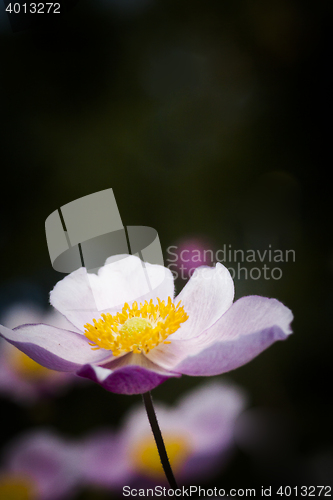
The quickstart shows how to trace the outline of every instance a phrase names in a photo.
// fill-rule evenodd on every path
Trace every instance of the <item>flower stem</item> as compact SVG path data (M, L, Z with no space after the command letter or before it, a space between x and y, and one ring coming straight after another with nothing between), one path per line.
M160 458L162 465L163 469L169 484L172 489L177 489L178 487L172 471L168 456L166 450L162 435L159 426L155 412L150 391L142 394L142 395L148 417L154 437Z

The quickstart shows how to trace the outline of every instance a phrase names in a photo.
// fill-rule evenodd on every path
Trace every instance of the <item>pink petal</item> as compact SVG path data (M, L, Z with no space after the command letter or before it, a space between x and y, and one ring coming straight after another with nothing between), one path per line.
M236 419L245 407L247 398L243 390L236 386L226 382L222 383L214 380L196 388L182 399L179 406L179 415L187 424L188 428L192 429L193 433L192 443L197 453L215 453L224 449L229 446L232 440L234 423Z
M114 434L108 430L98 429L81 442L81 454L79 464L82 474L82 481L84 484L101 486L105 488L120 488L127 484L132 475L130 469L123 440L119 438L119 434Z
M21 372L19 366L16 366L16 355L20 354L18 349L0 337L0 393L5 394L19 404L28 404L34 402L40 397L47 395L53 395L64 390L68 386L72 383L80 381L76 375L52 370L46 370L42 377L37 378L26 376L25 371Z
M75 371L85 364L112 358L112 354L108 351L102 349L96 350L92 350L87 338L82 335L75 332L60 329L52 326L41 324L35 325L23 325L12 330L0 325L0 335L13 345L19 349L41 365L47 368L60 371Z
M77 373L77 375L90 379L100 384L105 389L111 392L130 395L137 394L141 394L151 390L159 385L171 377L178 377L181 375L160 370L159 372L137 365L126 365L113 370L99 366L87 364L80 369Z
M276 341L286 339L291 332L290 324L293 318L291 311L277 300L254 296L240 298L218 322L196 339L193 346L195 352L200 347L199 354L191 355L173 369L181 373L191 375L217 375L234 369L247 363Z
M284 340L291 332L290 324L293 318L291 311L277 300L256 296L248 296L238 300L232 306L215 324L195 338L187 340L173 340L170 345L161 344L152 350L147 356L152 361L163 368L184 374L200 376L207 376L220 374L234 369L247 363L277 340Z
M99 269L98 274L88 273L84 267L67 276L55 286L50 295L50 303L82 332L86 323L92 324L94 318L99 318L102 312L114 313L122 308L125 302L131 304L134 300L141 301L159 298L166 300L170 295L173 299L174 289L171 270L158 265L144 264L137 256L127 255L115 261L113 257L108 259L103 267Z
M60 500L60 498L68 499L72 497L77 486L81 479L78 464L80 457L79 453L71 443L66 442L50 432L46 431L32 431L24 435L20 436L13 442L8 447L5 454L5 462L7 471L18 475L30 477L37 488L35 500Z
M169 339L189 339L195 337L215 323L232 305L234 296L234 284L229 272L222 264L217 263L215 267L199 267L195 272L189 281L175 300L176 305L180 299L182 304L189 317L188 319Z

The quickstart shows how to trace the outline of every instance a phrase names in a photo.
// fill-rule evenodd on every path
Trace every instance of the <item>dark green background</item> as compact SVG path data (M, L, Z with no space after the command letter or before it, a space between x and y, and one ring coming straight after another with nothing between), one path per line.
M295 249L296 261L282 264L282 280L235 280L236 297L251 294L276 297L294 311L294 335L286 342L276 344L252 362L227 376L248 390L252 406L265 408L280 416L287 425L280 429L282 446L272 439L274 428L267 434L269 454L239 450L225 471L206 485L238 487L311 484L319 479L311 465L317 456L332 458L332 279L333 261L332 228L331 147L328 142L332 112L330 63L331 59L332 8L330 2L238 0L138 1L135 9L127 2L118 8L114 1L82 0L58 21L46 26L41 21L34 31L0 32L1 69L0 88L1 173L0 222L1 275L0 304L2 311L16 299L32 296L46 306L49 291L62 276L51 269L43 225L48 215L60 206L88 194L113 187L124 225L146 225L157 229L164 251L184 237L202 237L215 249L231 244L234 249ZM126 408L141 398L109 394L96 385L74 389L67 395L25 411L2 397L0 439L5 444L19 432L34 426L52 425L65 435L79 437L101 423L119 424ZM154 390L155 398L171 402L202 379L186 377L171 380ZM81 498L109 498L88 491ZM332 473L325 474L326 460L321 481L332 482Z

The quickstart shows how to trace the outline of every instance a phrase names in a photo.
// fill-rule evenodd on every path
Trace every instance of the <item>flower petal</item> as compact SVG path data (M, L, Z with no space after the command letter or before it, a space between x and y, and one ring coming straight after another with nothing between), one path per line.
M75 332L60 329L49 325L38 324L36 325L23 325L12 330L0 325L0 335L13 345L19 349L41 365L54 370L63 371L75 371L85 364L90 363L98 362L107 358L110 359L110 352L103 349L97 350L92 350L87 338L80 334Z
M19 302L11 305L4 313L1 317L1 322L8 328L12 329L24 324L32 324L43 323L67 330L76 331L71 323L69 323L67 319L55 309L50 307L46 312L33 303L25 302Z
M75 490L81 480L78 464L80 459L80 452L81 450L50 432L45 430L39 431L31 431L18 437L10 443L5 451L4 461L7 472L25 477L31 478L37 490L33 499L47 500L65 498L73 498Z
M116 369L115 371L105 367L88 364L81 368L77 373L77 375L90 379L100 384L105 389L111 392L130 395L137 394L141 394L151 390L171 377L179 377L179 374L168 372L161 373L138 365L126 365Z
M185 374L197 376L208 376L220 374L234 369L248 362L277 340L284 340L291 332L290 324L293 318L292 312L279 301L257 296L247 296L236 301L228 311L210 328L196 337L186 340L174 340L168 345L161 344L148 353L147 357L156 364L166 369Z
M221 458L226 459L227 454L231 447L235 421L245 405L245 395L241 389L227 383L221 383L214 381L195 388L171 407L154 400L154 405L159 424L163 432L166 448L171 441L178 442L184 458L176 466L177 477L183 481L210 475L221 465ZM131 407L127 414L121 432L122 447L126 451L128 467L132 469L132 475L144 474L145 478L156 481L157 477L149 467L143 469L139 466L140 452L144 443L148 443L153 439L147 420L147 415L142 405ZM158 477L158 481L163 481L163 477ZM112 456L112 449L108 451ZM108 458L105 453L106 463Z
M172 274L170 270L161 266L142 262L137 256L125 255L107 259L105 265L99 269L98 274L88 273L85 268L81 268L67 276L55 286L50 295L51 304L82 332L86 323L92 324L94 318L98 318L103 311L113 314L121 309L126 301L130 304L136 300L140 302L158 297L165 300L170 296L174 297L174 288Z
M227 268L218 262L215 267L208 267L204 266L197 269L189 281L174 301L176 305L180 299L189 317L188 319L169 339L187 339L195 337L215 323L232 305L234 297L234 284L230 274Z
M247 400L246 394L241 388L226 382L222 383L214 380L196 388L184 397L179 404L179 415L193 432L192 445L195 449L197 453L213 453L221 451L227 447L232 440L234 423L236 419L245 407Z
M181 373L191 375L215 375L227 372L245 364L250 361L277 340L284 340L291 332L290 324L293 318L291 311L277 300L254 296L249 296L238 300L225 314L222 318L207 331L195 339L194 351L200 346L201 353L191 355L173 369Z
M126 450L123 441L118 434L114 434L108 429L98 429L84 439L81 443L81 454L79 462L79 466L82 472L82 477L81 482L89 486L94 485L106 488L119 488L128 483L132 475L126 454Z

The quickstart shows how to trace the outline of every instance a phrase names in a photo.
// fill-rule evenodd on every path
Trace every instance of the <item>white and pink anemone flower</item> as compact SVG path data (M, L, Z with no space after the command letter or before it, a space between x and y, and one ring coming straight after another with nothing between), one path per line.
M63 391L75 381L81 381L83 380L73 374L49 370L36 363L27 356L0 337L0 393L9 397L17 402L23 404L30 404L35 402L38 398L46 396L52 396ZM60 328L70 328L71 325L62 314L55 310L44 311L33 303L23 302L25 303L17 303L6 309L2 316L2 320L9 328L13 328L23 323L37 323L44 322Z
M38 500L52 500L69 499L77 493L81 480L81 474L79 464L81 452L81 448L75 444L60 438L48 430L40 430L27 433L18 437L12 442L8 444L2 455L2 465L0 469L0 499L10 498Z
M163 429L163 437L172 467L177 479L183 483L206 478L215 474L223 467L231 456L234 449L234 430L237 419L245 407L247 398L242 389L230 383L214 381L201 385L180 398L176 405L170 407L158 402L154 403L160 425ZM159 484L166 481L144 407L140 406L132 408L125 418L121 429L115 433L105 430L96 431L81 442L82 450L80 463L84 482L88 485L113 489L119 489L126 485L135 486L151 483Z
M292 312L278 300L257 296L246 296L233 303L234 285L229 271L219 262L215 267L199 267L178 296L174 300L174 285L171 271L163 266L144 263L144 273L142 260L134 256L124 256L119 260L110 257L96 275L88 273L85 268L78 269L57 283L50 295L50 303L72 323L71 329L64 329L44 324L26 324L13 329L0 326L0 334L8 341L43 366L55 370L72 372L95 381L111 392L126 394L137 394L147 392L171 377L179 377L184 374L195 376L214 376L234 369L247 363L276 341L286 339L291 332L290 324L293 318ZM134 339L131 347L128 341L133 333ZM137 297L142 303L138 308ZM92 337L92 330L97 333ZM147 277L150 284L147 288Z

